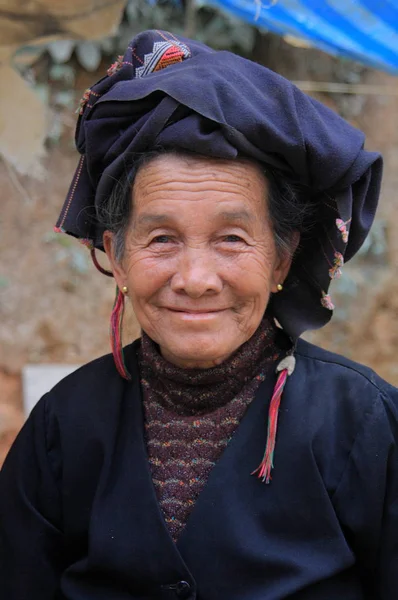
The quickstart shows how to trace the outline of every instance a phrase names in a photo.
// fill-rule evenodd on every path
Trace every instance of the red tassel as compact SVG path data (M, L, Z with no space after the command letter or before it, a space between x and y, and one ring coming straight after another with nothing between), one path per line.
M116 296L111 315L110 330L111 345L116 367L120 375L125 379L130 380L131 378L125 364L122 343L122 323L124 311L124 295L116 286Z
M252 472L252 475L256 474L264 482L268 484L271 480L271 472L274 466L273 462L276 440L279 408L284 387L288 377L294 370L295 361L293 356L289 356L281 362L277 369L279 373L270 404L268 416L268 427L266 447L262 462L256 470Z

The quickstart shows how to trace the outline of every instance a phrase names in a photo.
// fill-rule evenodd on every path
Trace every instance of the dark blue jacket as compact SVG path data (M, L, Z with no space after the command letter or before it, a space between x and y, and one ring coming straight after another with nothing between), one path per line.
M398 399L396 390L366 368L301 341L298 346L296 371L287 383L281 404L272 483L267 486L250 474L260 463L265 444L267 411L275 379L264 382L220 460L214 468L177 545L171 539L157 502L147 458L135 342L125 350L134 382L121 380L109 355L87 365L61 382L37 404L10 452L0 476L0 597L5 600L104 600L196 598L202 600L398 600Z

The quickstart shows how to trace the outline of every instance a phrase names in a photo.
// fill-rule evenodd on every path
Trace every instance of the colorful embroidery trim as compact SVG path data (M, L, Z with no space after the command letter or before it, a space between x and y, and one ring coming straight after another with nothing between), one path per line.
M325 293L326 292L322 292L321 303L323 307L329 310L334 310L335 308L330 295Z
M136 77L142 77L149 74L149 73L161 70L173 64L181 62L192 55L187 46L181 42L176 40L177 41L163 41L155 42L153 48L152 52L144 56L144 64L136 69L135 73Z
M78 108L76 109L76 113L77 113L82 116L85 107L88 102L90 98L91 91L89 87L88 89L86 89L81 99L80 100Z
M94 249L94 243L92 239L86 238L81 238L80 237L79 242L90 250Z
M114 63L108 68L107 73L108 76L111 76L118 72L122 67L123 65L123 55L119 55Z
M338 218L340 219L336 219L336 225L341 234L342 239L344 243L348 242L349 231L347 229L347 225L350 223L351 219L345 222L342 219Z
M329 275L331 279L340 278L342 273L341 268L343 267L344 263L344 258L342 254L336 251L335 250L334 257L333 265L329 270Z

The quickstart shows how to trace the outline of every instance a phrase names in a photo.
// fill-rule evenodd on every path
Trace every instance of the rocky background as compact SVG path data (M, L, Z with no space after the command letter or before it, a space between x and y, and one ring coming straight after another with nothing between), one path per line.
M14 53L17 70L30 85L29 92L39 95L44 109L46 127L41 163L44 178L33 177L26 165L18 165L18 153L8 156L0 144L4 159L0 164L1 211L0 221L0 464L10 444L23 422L21 372L26 363L83 363L109 351L108 324L114 293L113 281L98 273L91 264L87 250L73 239L53 233L53 227L66 193L77 162L73 141L75 117L73 110L85 89L102 75L133 32L153 26L180 31L185 27L184 16L168 5L157 10L143 2L130 2L118 30L96 42L72 41L63 45L29 46L30 60L24 52ZM311 92L318 98L366 132L368 148L381 151L385 158L385 175L379 213L371 236L360 255L344 268L342 279L333 283L331 293L337 308L332 322L321 331L308 334L307 339L372 367L388 380L398 385L398 367L396 356L398 345L398 150L398 80L386 74L366 69L360 65L331 57L315 50L291 45L280 39L235 22L209 9L202 10L196 35L211 45L231 48L266 65L295 81L305 81L315 89L326 89L320 82L338 82L361 87L366 93L339 94ZM26 156L25 133L20 121L21 104L12 109L12 88L7 91L7 109L0 103L0 136L4 119L15 132L13 146ZM125 342L139 333L132 311L126 311ZM29 102L22 108L29 115Z

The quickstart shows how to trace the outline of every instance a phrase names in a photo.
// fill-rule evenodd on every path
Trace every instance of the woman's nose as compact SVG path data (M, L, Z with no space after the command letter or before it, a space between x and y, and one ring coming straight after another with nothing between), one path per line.
M198 298L204 295L215 294L221 292L223 287L222 279L217 270L216 262L209 251L202 249L194 248L190 248L185 250L177 266L177 269L171 280L171 287L174 292L179 293L184 293L193 298Z

